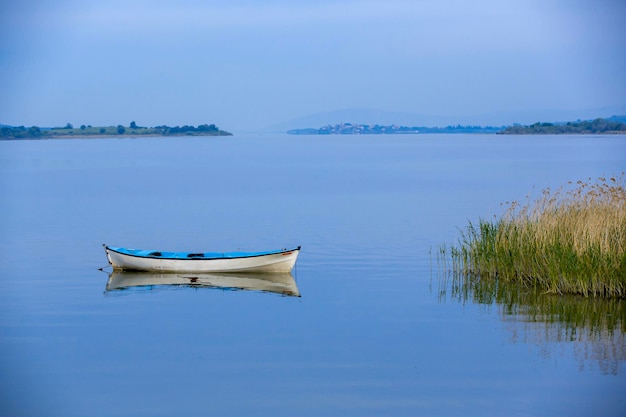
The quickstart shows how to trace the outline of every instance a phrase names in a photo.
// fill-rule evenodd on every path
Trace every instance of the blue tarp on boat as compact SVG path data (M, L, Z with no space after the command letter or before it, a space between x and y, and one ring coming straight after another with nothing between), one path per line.
M206 252L202 253L198 252L172 252L149 250L133 249L117 247L107 247L109 250L131 256L162 259L183 259L187 260L192 259L228 259L254 257L275 254L297 250L300 248L285 249L257 252L226 252L222 253L218 252Z

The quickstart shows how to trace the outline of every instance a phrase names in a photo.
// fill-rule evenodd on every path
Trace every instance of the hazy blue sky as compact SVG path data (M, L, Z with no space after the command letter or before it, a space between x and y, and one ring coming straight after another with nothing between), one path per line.
M0 0L0 123L45 126L71 124L128 124L132 119L141 125L213 123L232 131L263 127L312 113L356 107L411 113L462 116L496 112L521 112L534 109L583 109L626 104L626 1L616 0L387 0L381 1L329 0L204 0L14 1Z

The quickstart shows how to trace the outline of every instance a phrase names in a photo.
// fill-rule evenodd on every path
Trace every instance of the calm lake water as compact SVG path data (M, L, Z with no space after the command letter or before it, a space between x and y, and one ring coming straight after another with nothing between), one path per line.
M32 416L407 416L426 415L449 416L626 416L625 303L566 298L493 295L478 289L462 289L443 279L430 253L443 243L453 244L467 222L502 214L501 204L581 179L618 175L626 169L626 136L539 136L525 137L466 135L348 136L323 137L266 135L217 138L168 138L61 140L0 142L0 414ZM266 250L302 244L302 251L293 275L300 297L261 291L154 285L122 289L110 287L102 243L136 248L188 251Z

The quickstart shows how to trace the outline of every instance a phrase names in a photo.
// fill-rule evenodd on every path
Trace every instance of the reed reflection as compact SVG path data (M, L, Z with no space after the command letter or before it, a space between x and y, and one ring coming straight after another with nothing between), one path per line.
M300 293L295 280L291 273L274 273L270 274L264 273L231 273L225 274L211 273L154 273L146 272L114 271L109 274L108 281L106 285L105 293L110 293L135 289L193 288L211 288L233 290L247 290L280 294L286 296L300 297Z
M586 297L571 295L560 295L548 294L535 288L527 288L494 280L482 280L478 277L449 273L439 277L439 302L445 302L449 300L464 304L469 302L484 305L495 305L502 320L510 332L512 343L527 343L541 346L543 354L550 356L550 344L569 343L573 342L574 353L582 370L590 361L597 362L599 368L602 373L615 375L622 372L626 357L626 300L614 298Z

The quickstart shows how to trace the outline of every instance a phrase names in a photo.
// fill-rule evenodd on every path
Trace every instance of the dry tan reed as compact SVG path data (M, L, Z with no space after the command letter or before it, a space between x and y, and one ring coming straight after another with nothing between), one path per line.
M491 222L480 220L478 226L470 224L462 236L459 247L450 248L453 268L461 274L478 276L482 279L501 279L530 286L541 286L546 292L561 293L575 293L591 296L626 297L626 191L623 172L618 178L600 178L594 181L571 183L554 191L546 188L539 198L524 205L515 202L506 204L506 210L501 219Z

